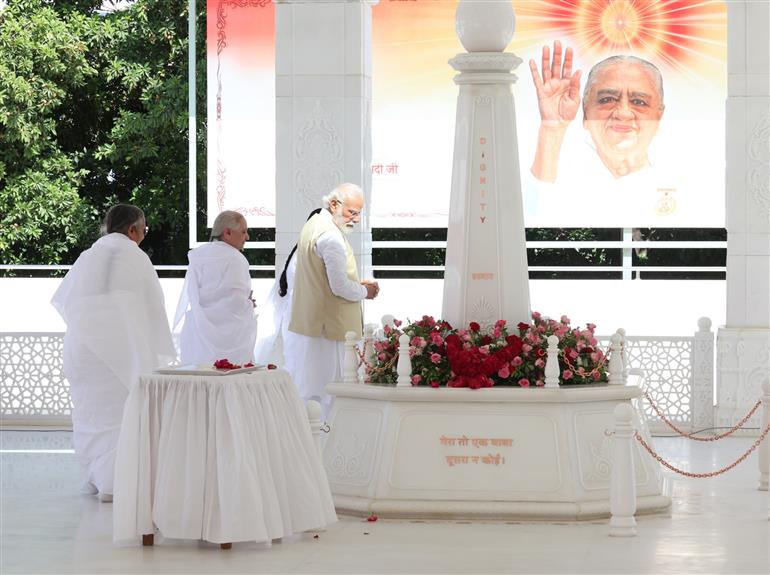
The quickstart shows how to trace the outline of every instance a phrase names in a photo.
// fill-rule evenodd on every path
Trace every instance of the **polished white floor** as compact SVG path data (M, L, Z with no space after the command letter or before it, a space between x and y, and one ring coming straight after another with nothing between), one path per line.
M381 521L370 523L354 518L344 518L315 539L311 533L268 545L236 544L227 552L217 546L198 542L166 540L151 548L114 546L111 541L112 505L79 493L79 469L71 450L71 434L64 432L5 432L0 433L2 488L0 574L19 573L658 573L770 573L770 547L769 494L757 490L758 468L756 453L728 474L712 479L686 479L673 475L673 504L671 516L639 517L637 538L609 538L606 521L583 523L529 523ZM696 471L709 471L733 461L754 441L750 439L725 439L713 445L656 437L655 445L671 463Z

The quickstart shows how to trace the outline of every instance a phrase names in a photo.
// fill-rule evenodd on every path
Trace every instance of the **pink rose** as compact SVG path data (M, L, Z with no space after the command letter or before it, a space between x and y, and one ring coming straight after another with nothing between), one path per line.
M525 344L527 343L523 344L522 349L525 353L529 353L533 348L530 344Z
M511 364L512 366L517 367L523 364L523 361L521 357L519 356L515 356L511 362Z
M489 345L486 345L479 347L479 352L485 355L489 355L490 354L490 350Z
M599 354L596 352L594 352L590 354L591 359L593 362L597 362L599 358Z
M573 372L569 370L564 370L562 374L562 376L565 381L571 379L573 376Z
M410 342L412 346L420 348L425 347L426 343L426 342L422 337L416 336L415 335Z
M393 322L396 327L398 327L402 325L402 321L400 320L394 319L394 321Z
M598 371L594 371L593 374L593 378L595 381L599 381L601 378L601 373Z
M499 377L504 379L509 377L510 375L510 371L508 365L506 364L498 371L498 375Z
M536 386L539 387L543 387L545 384L546 383L542 380L537 380L536 382Z
M417 385L421 382L422 378L420 375L414 375L411 377L412 385Z
M545 365L545 363L543 359L542 358L538 358L535 362L535 366L539 368L543 368Z
M532 318L535 319L539 319L542 317L540 313L536 311L532 312Z
M384 353L379 353L378 356L377 355L379 361L385 361L386 359L386 354Z
M525 387L525 388L530 386L530 382L527 378L523 378L519 380L518 383L520 387Z
M578 357L578 352L573 349L571 349L569 353L569 357L572 359L574 359Z
M437 353L433 353L431 356L431 361L435 364L437 364L441 362L442 357L441 355Z
M432 343L435 345L442 345L443 343L442 337L441 337L440 333L436 332L432 332L431 337Z
M569 318L565 315L562 315L560 319L561 323L565 324L569 324L570 322Z

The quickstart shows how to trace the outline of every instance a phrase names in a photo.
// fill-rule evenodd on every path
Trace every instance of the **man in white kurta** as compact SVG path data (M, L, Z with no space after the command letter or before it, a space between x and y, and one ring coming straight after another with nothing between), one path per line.
M111 501L113 490L113 470L124 404L130 390L140 375L167 364L176 357L166 316L163 294L155 271L148 257L138 246L146 232L144 215L138 207L120 204L110 209L105 220L106 234L80 255L54 295L52 302L67 325L64 343L63 372L69 383L72 402L73 442L76 455L85 468L87 479L85 489L105 501Z
M362 322L361 300L375 298L379 291L377 283L370 280L360 281L353 251L345 236L358 223L363 205L363 194L360 188L352 184L342 184L323 199L325 208L308 220L301 232L297 250L297 266L294 283L290 323L284 344L287 371L291 374L304 400L313 399L320 401L325 417L331 408L332 398L325 391L327 383L341 380L345 333L352 330L361 338Z
M241 251L248 238L247 224L241 213L226 211L219 214L212 229L212 241L190 251L188 255L189 265L176 313L175 331L181 323L180 348L181 362L185 364L210 365L221 358L236 364L242 364L253 361L254 347L256 336L256 322L248 262Z

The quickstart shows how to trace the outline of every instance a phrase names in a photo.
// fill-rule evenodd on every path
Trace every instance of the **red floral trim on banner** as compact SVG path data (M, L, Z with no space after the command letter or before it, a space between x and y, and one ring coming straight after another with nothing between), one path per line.
M216 106L217 137L217 203L220 213L224 208L226 193L226 168L220 153L221 122L223 109L223 86L221 74L221 54L227 46L227 8L261 8L270 4L272 0L221 0L217 6L217 83Z

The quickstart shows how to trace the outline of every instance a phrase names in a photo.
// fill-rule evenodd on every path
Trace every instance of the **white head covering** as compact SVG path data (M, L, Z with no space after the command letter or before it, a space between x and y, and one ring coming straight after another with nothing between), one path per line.
M148 257L133 241L123 234L111 233L101 238L81 254L58 288L51 301L67 325L67 340L85 346L109 367L129 390L140 374L169 363L176 357L165 311L163 293L156 273Z

